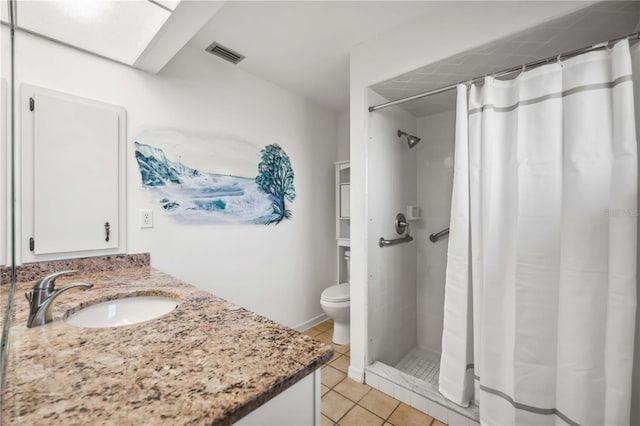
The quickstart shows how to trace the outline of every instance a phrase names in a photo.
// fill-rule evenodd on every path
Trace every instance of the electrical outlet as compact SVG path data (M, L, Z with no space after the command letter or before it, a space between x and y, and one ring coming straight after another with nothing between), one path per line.
M151 209L141 209L139 210L140 218L140 228L153 228L153 210Z

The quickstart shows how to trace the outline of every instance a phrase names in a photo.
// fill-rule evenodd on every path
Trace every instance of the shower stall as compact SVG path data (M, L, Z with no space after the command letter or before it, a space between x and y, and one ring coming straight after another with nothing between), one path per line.
M438 387L445 309L445 280L453 182L456 90L444 90L428 97L371 111L368 116L368 138L366 146L366 263L365 382L377 389L450 425L474 425L479 423L479 408L474 401L466 408L449 401L439 393ZM573 26L583 15L569 15L553 22L495 42L370 86L368 94L369 105L379 105L414 93L425 92L501 70L630 34L634 31L634 25L616 27L603 21L602 8L593 11L591 25ZM412 239L390 246L379 244L383 239L389 241L407 236L397 232L395 224L398 213L405 214ZM563 44L560 35L553 33L571 27L576 30L596 27L603 28L602 33L584 31L572 38L574 45ZM629 22L638 24L640 9L631 8L630 4L613 2L607 7L623 10L632 15ZM517 40L525 40L533 53L519 50L517 58L507 54ZM640 48L635 48L635 60L640 59ZM636 340L640 335L640 330L636 330Z
M477 407L463 408L444 399L438 392L438 381L444 308L444 297L447 242L446 230L449 224L453 175L455 112L455 99L445 94L441 99L446 110L434 114L422 115L420 110L394 106L372 113L369 119L369 146L368 180L371 191L368 199L369 267L368 292L368 365L365 369L365 380L370 385L437 418L444 419L458 415L464 423L477 421ZM382 248L378 246L379 239L391 240L401 238L394 227L397 213L405 214L413 241ZM368 95L372 105L386 101L372 89ZM442 234L432 242L430 236L438 233Z

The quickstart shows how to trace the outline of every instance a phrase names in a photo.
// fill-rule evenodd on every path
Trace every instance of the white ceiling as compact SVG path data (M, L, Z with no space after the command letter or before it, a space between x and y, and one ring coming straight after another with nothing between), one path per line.
M373 90L388 100L395 100L432 90L509 68L532 62L623 36L639 30L640 16L640 1L606 1L586 8L504 39L456 55L372 86ZM425 116L455 108L455 90L401 104L401 107L417 117Z
M228 1L219 11L196 35L189 43L192 47L203 50L215 41L246 56L245 60L235 66L308 98L334 111L343 111L348 107L349 85L349 53L353 47L412 23L424 25L424 17L438 8L448 7L454 9L464 6L460 1L388 1ZM375 90L387 99L397 99L502 69L606 40L632 31L640 19L640 1L619 2L605 1L505 40L467 52L374 86ZM403 106L419 117L452 108L451 92Z
M211 1L182 1L150 43L145 39L148 45L135 62L135 67L156 72L190 39L190 46L203 50L215 40L247 57L236 66L339 112L347 109L349 101L349 54L354 46L411 25L425 25L428 15L442 8L457 10L464 7L464 2L387 0L383 1ZM632 32L640 21L640 0L625 2L605 1L517 35L421 68L374 86L374 90L387 99L393 100L486 74L496 70L549 56ZM149 0L145 2L125 2L98 0L60 0L55 1L20 1L22 9L39 8L60 4L76 4L80 6L114 4L120 8L146 6L167 13L149 2L175 5L176 0ZM452 92L403 105L417 117L452 108ZM103 55L115 57L85 43L96 30L92 28L81 31L85 36L66 42ZM115 41L108 19L101 19L110 37L92 37L99 41ZM134 46L126 31L116 31L116 39ZM34 15L39 18L52 15L39 10ZM7 0L0 0L4 20ZM117 60L131 62L132 55ZM48 34L49 37L65 39L59 35ZM28 24L27 15L23 14L24 25ZM116 53L122 54L125 49L116 49Z
M434 7L435 2L421 1L233 1L225 4L221 9L196 35L190 43L193 47L203 50L215 41L247 57L236 66L249 72L315 101L332 110L341 111L348 107L349 87L349 53L352 47L414 20L427 13Z

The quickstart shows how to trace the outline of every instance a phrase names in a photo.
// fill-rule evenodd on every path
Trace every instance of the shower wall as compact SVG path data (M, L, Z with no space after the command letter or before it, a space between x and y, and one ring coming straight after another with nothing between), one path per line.
M417 201L422 210L423 220L418 222L416 229L417 271L417 343L420 347L440 353L443 324L445 280L448 238L444 238L434 243L429 240L429 235L449 227L453 177L453 169L455 110L418 118L418 135L423 140L417 148Z
M416 281L416 241L383 248L378 247L378 238L383 237L388 239L400 237L395 230L394 222L397 212L406 212L406 205L416 205L417 184L416 150L422 143L410 150L405 139L398 138L396 131L401 129L415 136L417 130L417 119L398 107L391 107L369 115L369 139L367 147L367 157L368 231L367 252L369 268L368 287L368 345L367 364L380 360L389 365L396 365L405 354L416 345L417 328ZM370 96L371 105L386 101L371 91ZM413 222L410 231L415 232Z

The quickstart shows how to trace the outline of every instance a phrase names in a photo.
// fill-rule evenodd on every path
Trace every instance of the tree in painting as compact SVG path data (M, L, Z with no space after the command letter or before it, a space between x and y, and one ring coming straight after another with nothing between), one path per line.
M271 195L274 199L272 206L276 218L271 222L279 223L285 218L291 218L292 212L285 207L285 200L290 202L294 200L295 196L295 189L293 183L294 177L294 173L288 156L280 146L276 144L271 144L261 150L262 157L258 167L259 174L256 178L256 183L261 190L266 193Z

